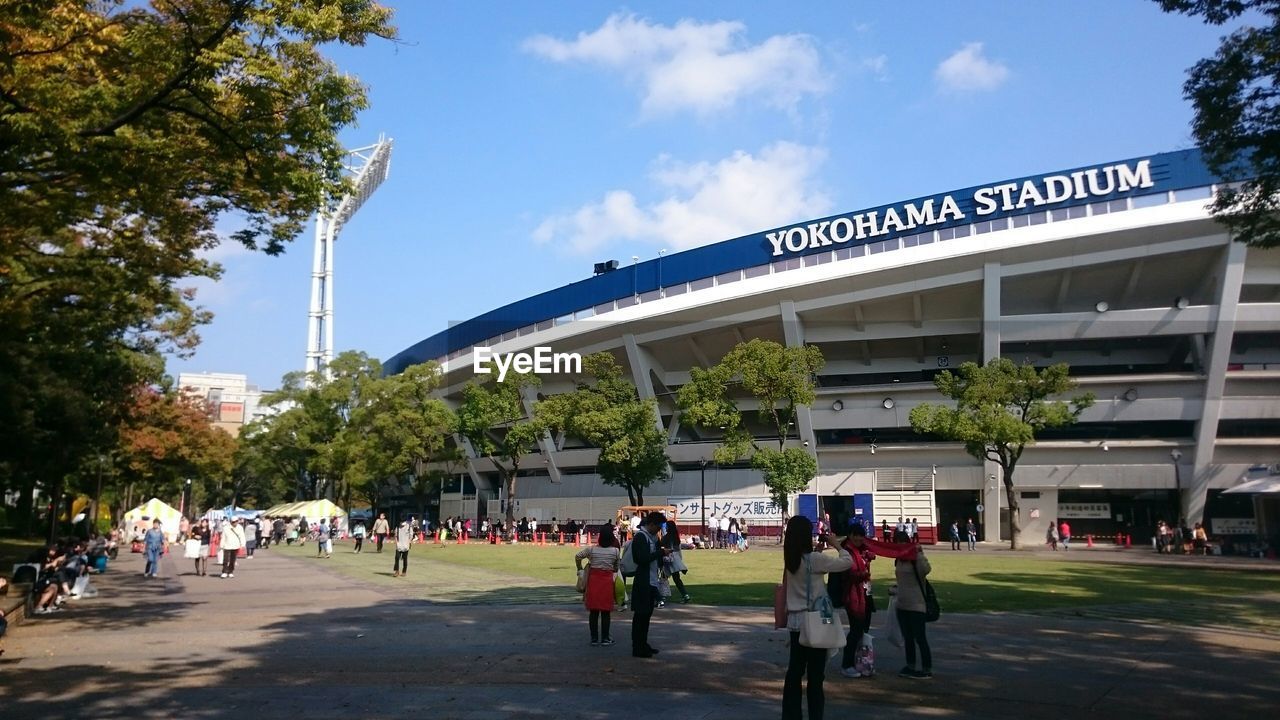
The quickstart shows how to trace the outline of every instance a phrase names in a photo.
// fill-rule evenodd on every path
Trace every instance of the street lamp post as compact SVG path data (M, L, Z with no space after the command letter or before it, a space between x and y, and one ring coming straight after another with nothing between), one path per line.
M187 513L187 509L191 503L191 494L192 482L189 477L185 482L185 487L183 495L183 499L181 513L185 517Z
M701 471L700 485L701 491L701 500L700 504L701 512L701 527L700 534L705 545L707 538L706 513L705 510L705 470L708 462L705 458L700 461Z

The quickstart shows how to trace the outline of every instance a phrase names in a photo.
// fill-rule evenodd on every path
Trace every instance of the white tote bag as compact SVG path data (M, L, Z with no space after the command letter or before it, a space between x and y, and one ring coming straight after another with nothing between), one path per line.
M198 559L202 556L201 549L201 541L197 538L193 538L185 541L184 548L184 559Z
M815 602L811 597L811 584L812 574L810 558L806 555L806 610L803 614L800 636L801 645L812 648L837 649L845 647L847 640L846 632L835 613L829 598L825 594Z
M887 633L889 643L898 648L904 648L904 641L898 621L896 610L896 596L891 596L888 604L887 617Z

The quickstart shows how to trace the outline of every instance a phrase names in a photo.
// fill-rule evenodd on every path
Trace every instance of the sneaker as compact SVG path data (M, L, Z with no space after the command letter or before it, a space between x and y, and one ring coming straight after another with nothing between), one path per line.
M854 678L861 677L861 673L858 672L855 668L851 667L846 667L841 669L841 673L844 677L849 678Z
M59 613L64 611L64 608L55 606L47 608L47 613Z
M913 668L909 666L904 666L898 674L899 677L908 678L912 678L916 676L917 671Z
M47 608L37 608L33 611L35 615L41 615L50 614L50 610Z
M921 670L921 671L914 673L913 677L917 679L933 679L933 674L931 670Z
M690 602L691 600L691 596L685 594L682 598L681 602L686 604Z
M597 640L593 640L589 643L591 647L599 647L601 643Z
M219 576L222 578L227 578L228 576L228 574L224 572Z
M615 645L615 641L611 638L607 638L601 641L600 641L599 645L604 646L610 646Z
M232 573L228 575L228 577L233 579L236 576Z
M664 608L667 606L666 605L665 601L659 601L657 605L657 608Z

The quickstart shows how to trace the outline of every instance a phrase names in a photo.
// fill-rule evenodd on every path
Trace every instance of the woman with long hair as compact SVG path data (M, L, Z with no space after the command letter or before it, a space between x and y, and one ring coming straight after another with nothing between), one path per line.
M670 551L663 560L662 571L672 580L681 594L683 603L688 603L691 599L682 581L681 575L687 573L688 569L683 560L679 530L676 521L672 519L667 521L661 540L662 546Z
M825 703L823 687L827 650L822 648L810 648L800 644L800 630L804 613L812 608L816 601L826 596L825 573L849 571L853 563L851 556L834 535L827 534L821 538L827 546L836 548L839 555L833 556L814 551L813 526L808 518L794 515L787 523L784 538L784 582L790 635L790 653L783 694L783 720L798 720L802 719L801 696L801 678L807 678L808 720L822 720Z
M898 674L902 677L920 679L932 678L932 658L926 632L926 605L923 586L924 580L931 571L931 566L920 547L916 545L916 558L895 560L895 573L897 584L897 618L903 636L906 664ZM906 532L898 531L894 537L894 543L909 544L913 541ZM917 646L919 650L921 669L916 669Z
M611 613L615 603L614 582L615 573L619 568L619 549L613 532L605 527L599 534L598 544L583 549L575 555L575 564L578 571L582 572L582 560L587 560L589 566L586 589L584 593L584 603L589 613L589 627L592 647L615 645L610 633Z

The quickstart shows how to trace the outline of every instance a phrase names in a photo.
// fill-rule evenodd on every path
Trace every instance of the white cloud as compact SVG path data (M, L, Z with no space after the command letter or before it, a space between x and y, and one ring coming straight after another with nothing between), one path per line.
M652 176L666 198L642 207L630 191L611 190L598 202L586 205L575 211L547 218L532 232L536 242L562 244L579 253L588 253L617 241L643 242L678 250L704 245L775 227L784 223L828 214L832 201L817 187L816 172L826 158L825 149L781 142L762 149L757 156L741 151L714 163L683 164L664 156L655 161Z
M872 74L877 80L884 81L888 79L888 57L884 53L873 57L863 59L859 65L862 69Z
M689 109L702 115L729 108L744 98L755 97L773 107L792 109L803 96L823 94L830 85L813 39L803 34L775 35L756 45L748 45L742 38L746 28L742 22L724 21L705 23L684 19L671 26L658 25L632 15L616 14L609 17L598 29L569 41L538 34L523 43L527 51L558 63L580 62L599 65L622 72L643 86L642 108L646 114L663 114Z
M983 43L975 42L967 44L940 64L935 71L935 77L943 89L956 92L987 91L994 90L1005 82L1010 74L1009 67L997 61L992 61L983 56Z

